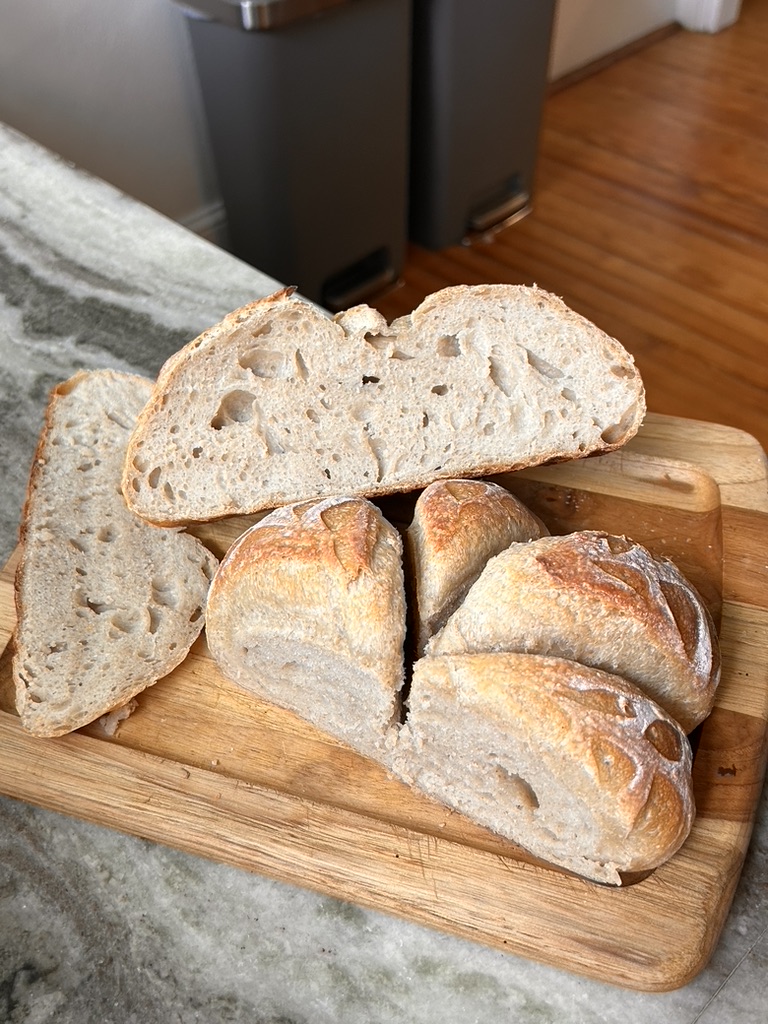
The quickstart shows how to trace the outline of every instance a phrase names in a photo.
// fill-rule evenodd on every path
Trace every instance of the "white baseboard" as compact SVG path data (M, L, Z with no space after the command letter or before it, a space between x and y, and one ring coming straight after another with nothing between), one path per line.
M226 249L227 235L227 219L222 201L212 201L178 220L185 227L196 234L221 247Z
M741 0L676 0L676 19L684 28L694 31L699 31L715 33L733 24L739 17L741 5Z

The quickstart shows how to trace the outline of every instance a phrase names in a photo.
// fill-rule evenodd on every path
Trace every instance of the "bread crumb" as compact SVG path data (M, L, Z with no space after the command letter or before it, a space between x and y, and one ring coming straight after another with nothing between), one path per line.
M120 723L126 719L135 711L138 706L138 702L134 697L126 704L100 717L98 721L105 734L110 737L114 737L117 733Z

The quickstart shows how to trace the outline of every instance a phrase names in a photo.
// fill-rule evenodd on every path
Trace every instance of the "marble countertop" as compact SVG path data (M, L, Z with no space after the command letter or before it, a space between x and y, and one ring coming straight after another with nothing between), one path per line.
M709 965L685 988L666 994L643 994L580 978L348 904L7 799L0 799L0 1019L11 1022L125 1024L247 1022L251 1024L433 1024L501 1024L594 1024L629 1020L637 1024L752 1024L768 1018L768 818L765 792L752 843L724 933ZM50 386L80 368L110 366L154 375L169 354L231 310L277 288L279 284L106 185L77 170L11 130L0 125L0 472L4 483L0 505L0 552L4 562L14 547L27 476Z

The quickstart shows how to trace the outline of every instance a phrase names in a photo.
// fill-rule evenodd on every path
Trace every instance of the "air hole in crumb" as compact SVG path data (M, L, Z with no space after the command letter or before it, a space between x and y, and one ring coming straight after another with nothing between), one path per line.
M104 526L98 529L96 536L98 540L107 543L114 541L116 534L114 529L110 526Z
M177 608L179 602L175 587L172 583L161 577L156 576L152 580L151 585L152 599L155 604L173 609Z
M151 606L148 608L149 620L149 634L156 634L162 623L162 616L158 609Z
M536 811L539 807L540 803L534 788L522 777L516 773L510 771L497 762L494 766L499 782L503 785L505 792L505 798L514 806L522 810Z
M147 478L147 482L150 488L154 489L158 486L161 474L161 467L155 467L149 474Z
M282 352L259 348L256 348L242 354L238 360L240 366L252 372L256 377L270 379L277 379L289 376L290 368Z
M170 483L166 482L164 485L163 490L166 498L171 502L175 501L175 496L174 491Z
M444 357L456 357L460 355L460 348L458 338L453 335L445 335L438 340L437 347L437 354Z
M447 394L449 389L447 385L442 384L431 387L431 393L439 396L443 396Z
M204 448L197 446L192 449L192 459L199 459L202 454Z
M378 352L384 350L393 339L390 337L384 335L374 334L370 332L366 332L362 339Z
M323 471L324 475L330 480L331 479L331 475L330 471L326 466Z
M616 444L621 442L625 437L631 423L635 417L636 413L636 407L633 403L626 411L618 424L612 424L605 428L601 433L601 439L607 444Z
M526 357L530 366L541 375L550 379L556 379L560 378L564 375L562 370L555 366L539 355L531 351L526 349Z
M483 435L488 436L492 436L495 432L495 425L492 423L487 423L483 426L482 431Z
M380 378L376 376L363 375L362 380L363 385L374 383L380 383Z
M635 376L635 372L632 368L619 365L612 365L609 371L616 377L620 379L631 378Z
M305 416L313 423L320 423L320 418L316 411L312 408L308 408L305 412Z
M115 630L125 634L132 634L140 632L143 628L142 622L139 616L125 612L114 615L110 621Z
M429 424L429 418L428 414L424 411L422 418L422 427L426 428Z
M575 402L577 397L575 393L572 389L568 388L563 388L561 392L561 397L567 401L571 402Z
M220 404L217 412L211 420L211 427L216 430L237 424L248 422L253 419L255 411L254 406L256 396L245 390L235 390L225 395Z
M203 609L201 606L197 606L188 619L190 623L196 623L202 618L203 614Z

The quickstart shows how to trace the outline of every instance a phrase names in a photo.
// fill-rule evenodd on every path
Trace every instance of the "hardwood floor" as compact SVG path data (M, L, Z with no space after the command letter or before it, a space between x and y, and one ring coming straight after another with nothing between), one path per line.
M744 0L739 23L718 35L677 32L548 97L545 106L532 214L484 242L432 252L411 245L400 285L371 303L390 319L410 311L427 294L448 284L491 282L534 283L563 297L567 303L619 339L633 354L644 378L650 410L733 425L749 432L768 446L768 0Z

